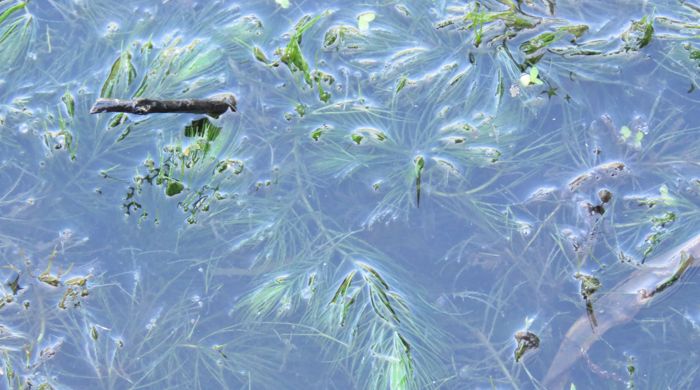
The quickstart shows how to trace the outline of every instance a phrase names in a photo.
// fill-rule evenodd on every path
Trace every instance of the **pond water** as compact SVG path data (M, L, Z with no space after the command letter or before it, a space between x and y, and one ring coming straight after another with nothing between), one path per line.
M695 257L700 261L700 8L697 0L625 1L536 0L323 2L288 0L262 1L6 0L0 3L0 381L8 389L478 389L699 388L700 304ZM89 113L96 99L207 99L235 94L237 111L220 115Z

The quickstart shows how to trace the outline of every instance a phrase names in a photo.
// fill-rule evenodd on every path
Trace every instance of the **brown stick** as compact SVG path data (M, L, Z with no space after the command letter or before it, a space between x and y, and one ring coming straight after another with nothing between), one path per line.
M206 99L155 100L157 99L140 98L129 100L111 99L99 98L90 110L91 114L106 112L114 112L129 113L139 115L145 115L155 113L182 113L205 114L217 118L229 110L236 112L236 100L234 95L230 94L226 94Z
M594 343L601 339L608 330L632 320L642 307L652 301L653 297L643 291L654 291L667 280L677 274L679 269L683 264L682 253L695 259L700 259L700 233L688 241L676 248L648 262L647 266L632 273L627 279L623 281L596 302L596 307L603 310L598 318L598 326L594 329L589 326L589 321L586 315L580 317L570 328L566 334L557 352L543 381L544 389L562 389L567 388L567 381L571 367L588 352ZM699 266L698 262L691 262L689 266Z

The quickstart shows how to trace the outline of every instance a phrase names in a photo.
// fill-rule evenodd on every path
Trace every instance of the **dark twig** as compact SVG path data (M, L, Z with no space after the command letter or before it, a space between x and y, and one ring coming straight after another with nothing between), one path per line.
M139 115L145 115L155 113L183 113L206 114L212 117L217 118L229 110L236 112L236 100L234 95L230 94L226 94L206 99L155 100L157 99L138 98L131 100L109 99L101 98L97 100L91 109L90 114L106 112L116 112L129 113Z

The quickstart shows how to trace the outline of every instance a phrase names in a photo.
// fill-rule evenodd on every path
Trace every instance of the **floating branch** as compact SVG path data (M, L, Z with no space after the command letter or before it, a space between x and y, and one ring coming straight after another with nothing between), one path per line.
M154 99L140 98L131 100L109 99L101 98L96 101L90 112L92 114L106 112L111 112L130 113L140 115L145 115L155 113L182 113L205 114L217 118L229 110L236 112L236 100L234 95L230 94L227 94L205 99L158 100Z

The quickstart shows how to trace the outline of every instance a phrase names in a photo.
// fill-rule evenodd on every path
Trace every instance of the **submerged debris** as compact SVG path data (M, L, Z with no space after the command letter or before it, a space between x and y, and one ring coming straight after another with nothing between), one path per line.
M613 162L601 164L578 176L568 184L569 189L572 193L576 191L586 184L590 183L591 181L599 179L602 177L610 177L610 178L618 176L623 173L625 169L625 164L622 162L616 161Z
M540 344L540 340L537 335L530 331L519 331L515 333L514 337L517 343L516 349L514 353L515 361L518 363L524 354L531 350L537 349Z
M645 289L641 289L639 292L642 299L647 299L653 297L654 295L663 291L675 284L682 276L692 264L694 261L694 257L686 252L681 252L680 260L680 264L676 271L674 272L672 276L667 279L656 286L652 291L648 291Z
M611 200L613 195L612 192L607 189L602 189L598 191L598 196L600 200L603 204L607 203Z
M11 288L10 289L12 293L12 295L17 295L19 291L24 289L24 288L20 286L19 282L20 276L20 274L17 274L14 278L7 282L6 285Z
M216 118L230 110L236 112L236 100L234 94L226 94L206 99L159 100L155 99L139 98L131 100L109 99L101 98L96 101L90 112L92 114L106 112L111 112L130 113L140 115L145 115L155 113L182 113L205 114L210 116Z

